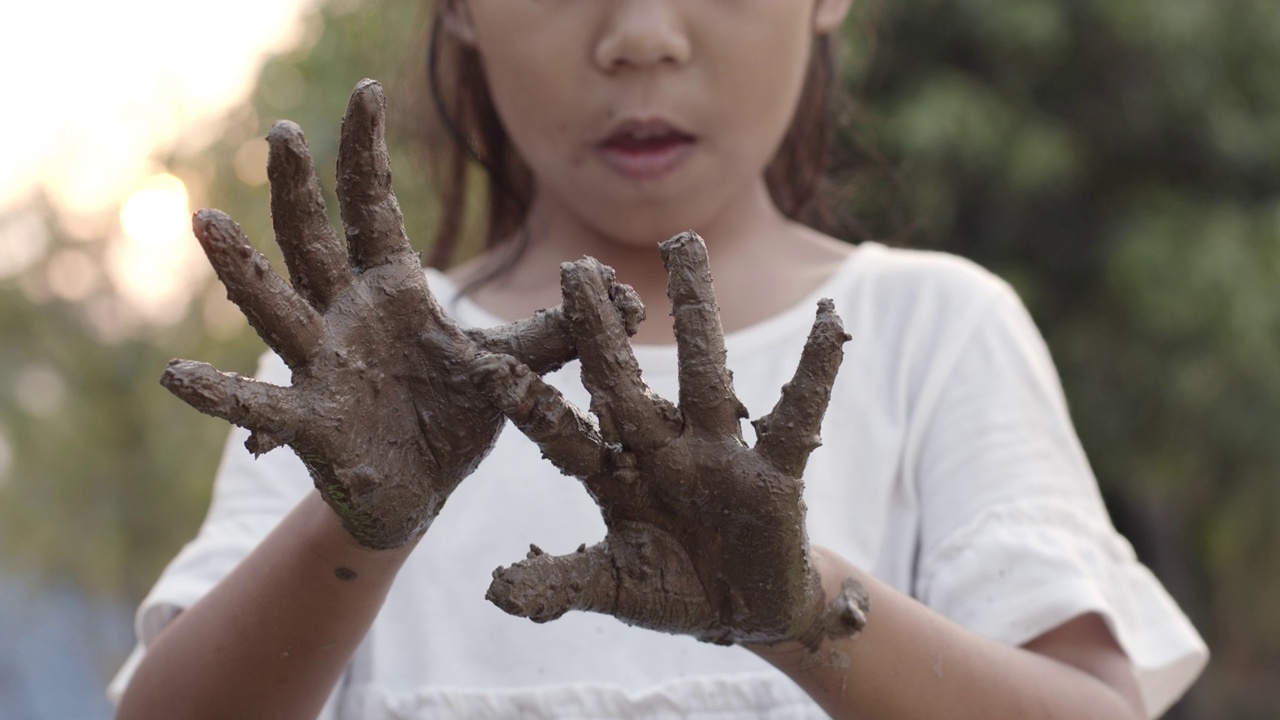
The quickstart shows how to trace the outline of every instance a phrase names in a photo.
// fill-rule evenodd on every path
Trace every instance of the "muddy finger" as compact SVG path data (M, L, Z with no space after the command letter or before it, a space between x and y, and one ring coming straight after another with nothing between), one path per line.
M402 213L392 189L390 162L385 140L385 98L379 82L365 79L354 90L342 123L337 170L337 193L352 264L359 270L384 263L395 253L412 252L404 228Z
M557 619L570 610L609 612L616 605L618 589L616 569L603 542L589 548L583 547L573 554L552 557L533 545L526 559L508 567L495 570L486 598L507 613L542 623Z
M291 393L288 389L230 373L222 373L206 363L177 359L170 361L161 377L160 383L177 397L202 413L222 419L252 431L250 449L257 455L292 439L291 429L298 425Z
M193 229L217 275L226 288L228 298L240 308L250 323L269 346L278 353L291 368L299 367L306 362L319 342L323 321L316 311L282 278L272 270L266 258L251 247L238 225L222 211L205 209L198 212L193 219Z
M831 389L843 358L843 344L851 339L845 330L831 300L825 298L819 302L819 309L793 378L783 387L780 399L769 414L753 422L758 438L756 450L776 468L791 477L800 478L810 453L821 444L819 432L831 395Z
M557 370L578 355L572 338L569 320L561 304L538 312L528 318L498 327L468 330L467 333L482 350L514 357L539 375ZM644 317L644 307L633 289L629 285L615 283L610 292L611 300L622 316L623 327L629 336L634 334Z
M544 456L565 474L585 480L598 475L604 470L606 457L604 445L599 433L591 419L533 372L508 355L483 354L476 359L472 376L477 385L500 410L527 436L538 446Z
M613 270L590 258L561 265L562 288L564 307L570 318L570 328L582 365L582 379L592 398L591 410L599 418L601 430L607 442L623 443L633 450L658 446L668 441L680 429L679 414L673 405L650 391L641 378L641 371L630 346L625 322L610 296L610 289L615 286Z
M668 273L668 294L671 301L678 355L679 405L687 423L714 433L740 437L740 420L747 416L746 409L733 391L731 374L726 365L725 341L712 283L705 244L697 234L689 231L660 244L663 261Z
M341 240L329 221L310 151L300 128L292 122L282 121L274 124L267 136L270 149L267 168L271 192L271 211L273 227L294 287L298 293L323 313L330 301L350 284L351 274Z

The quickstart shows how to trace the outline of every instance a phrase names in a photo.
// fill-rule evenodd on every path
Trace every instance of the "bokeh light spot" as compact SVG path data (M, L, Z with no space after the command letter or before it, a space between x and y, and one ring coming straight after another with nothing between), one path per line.
M170 174L159 174L149 179L143 187L130 195L121 209L120 220L122 228L131 239L151 249L163 250L183 239L189 227L190 217L186 187L180 179Z
M64 407L67 394L66 384L60 373L47 364L31 364L26 366L17 374L14 384L14 395L19 405L29 414L41 418L47 418L56 414Z
M51 257L47 265L48 285L53 294L66 301L73 302L86 298L99 287L100 273L94 261L84 252L76 250L64 250L58 252Z
M183 316L197 280L209 271L191 231L187 189L180 178L168 174L155 175L128 198L121 210L120 219L125 236L114 238L107 253L107 268L120 293L146 319L157 324L171 324Z
M16 276L37 262L43 255L49 243L49 230L44 221L36 211L29 211L17 215L0 225L0 279Z

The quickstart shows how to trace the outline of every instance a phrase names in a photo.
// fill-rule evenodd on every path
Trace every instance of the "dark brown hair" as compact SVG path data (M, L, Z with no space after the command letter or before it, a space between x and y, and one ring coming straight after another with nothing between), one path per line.
M441 207L434 241L426 260L430 266L445 269L455 261L466 235L475 167L483 171L485 184L480 189L484 203L483 248L494 249L510 238L515 239L500 264L468 289L506 272L519 258L527 241L523 227L533 194L533 176L506 133L491 99L480 58L476 50L446 31L439 1L433 15L425 61L426 89L433 112L415 124L415 139L424 152L428 167L440 192ZM831 206L824 190L829 155L832 146L834 102L837 96L837 51L835 34L827 33L816 39L795 116L774 159L766 170L766 183L774 201L786 216L827 232L834 230Z

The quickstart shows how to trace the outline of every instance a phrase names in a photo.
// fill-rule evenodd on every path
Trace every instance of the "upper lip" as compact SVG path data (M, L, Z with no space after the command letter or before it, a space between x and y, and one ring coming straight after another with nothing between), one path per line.
M695 140L692 134L669 121L661 118L629 118L621 121L611 127L599 144L603 146L615 141L626 138L645 139L655 137L671 137L682 140Z

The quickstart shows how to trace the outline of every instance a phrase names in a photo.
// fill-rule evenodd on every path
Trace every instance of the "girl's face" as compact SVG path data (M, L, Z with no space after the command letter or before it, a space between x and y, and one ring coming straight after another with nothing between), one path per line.
M814 35L835 29L846 15L850 0L453 0L446 16L453 32L476 47L483 61L491 93L506 130L534 174L537 186L536 208L565 213L604 236L649 245L683 229L703 227L744 201L765 202L763 174L788 128L801 91Z

